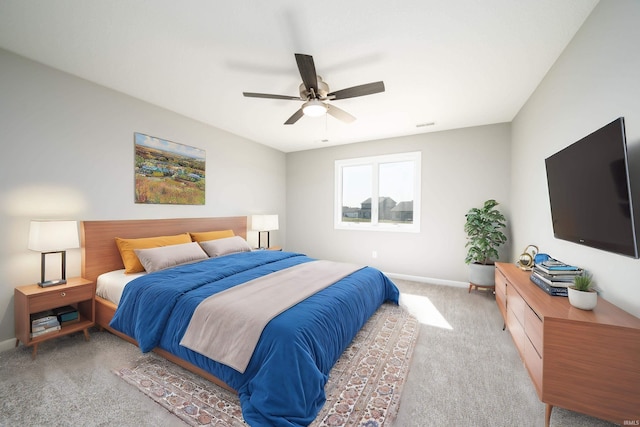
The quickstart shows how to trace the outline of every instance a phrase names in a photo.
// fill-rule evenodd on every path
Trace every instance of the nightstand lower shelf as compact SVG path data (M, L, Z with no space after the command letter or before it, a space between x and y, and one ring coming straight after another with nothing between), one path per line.
M38 344L42 342L78 332L83 330L85 341L90 341L90 336L88 330L90 327L94 326L94 322L81 316L80 321L72 324L62 326L60 330L51 332L34 338L31 338L27 341L22 343L26 346L33 346L32 359L35 359L37 355ZM16 342L15 346L17 347L21 341L20 338L16 338Z
M81 331L83 331L86 342L90 340L88 329L95 324L95 284L91 281L81 278L69 279L68 284L44 288L34 285L16 287L14 296L15 312L16 348L21 341L26 347L33 346L32 359L36 358L39 343ZM72 306L78 310L78 322L63 324L59 330L43 334L35 337L31 337L31 315L37 313L61 307L68 305Z

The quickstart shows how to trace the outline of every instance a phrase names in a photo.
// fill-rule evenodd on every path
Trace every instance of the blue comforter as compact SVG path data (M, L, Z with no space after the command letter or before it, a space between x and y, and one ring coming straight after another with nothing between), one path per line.
M135 339L144 353L159 347L203 369L219 378L238 391L244 418L252 426L306 426L312 422L325 402L324 388L330 370L361 327L384 301L398 302L399 291L387 277L376 269L365 267L292 307L270 321L264 330L246 371L242 373L179 345L195 309L205 298L220 291L281 269L314 260L301 254L276 251L255 251L227 255L152 273L134 280L125 287L119 306L110 324L115 329Z

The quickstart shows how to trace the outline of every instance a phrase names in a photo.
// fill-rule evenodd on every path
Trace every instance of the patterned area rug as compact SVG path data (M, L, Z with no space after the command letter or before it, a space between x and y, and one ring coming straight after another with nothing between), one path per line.
M390 304L384 304L374 314L357 335L332 369L325 390L327 401L311 425L315 427L336 426L351 426L378 427L390 422L397 413L401 393L408 371L419 328L416 319L403 308ZM238 396L153 354L140 357L135 366L114 370L116 374L190 425L197 426L208 425L222 427L247 426L242 417Z

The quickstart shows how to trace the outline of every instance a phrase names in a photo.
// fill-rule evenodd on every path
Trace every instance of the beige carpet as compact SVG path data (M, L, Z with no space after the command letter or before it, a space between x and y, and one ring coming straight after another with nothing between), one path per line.
M416 319L403 308L390 304L384 304L371 318L360 331L332 369L325 390L327 401L312 425L316 427L333 426L382 426L391 421L397 414L401 391L406 380L419 329ZM117 375L175 415L190 425L237 426L245 425L237 396L157 356L151 354L140 357L134 366L129 366L114 370Z

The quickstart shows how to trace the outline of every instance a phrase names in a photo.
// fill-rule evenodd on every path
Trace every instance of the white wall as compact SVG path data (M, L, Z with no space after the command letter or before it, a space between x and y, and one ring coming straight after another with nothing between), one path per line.
M566 262L581 266L591 271L604 298L637 316L640 316L640 260L610 253L555 239L552 230L544 159L620 116L625 116L628 147L631 158L632 189L636 211L640 208L640 78L640 2L633 0L601 0L583 26L512 123L511 200L513 232L514 256L528 244L537 244L540 250Z
M30 219L74 219L78 220L195 217L249 215L255 213L275 213L281 215L281 229L272 235L273 245L282 244L286 235L285 218L285 154L244 139L20 57L0 49L0 130L2 149L0 156L0 233L2 240L0 247L0 347L14 337L13 293L16 286L38 282L40 275L40 254L27 250L28 227ZM139 132L206 150L206 204L199 206L134 204L134 151L133 132ZM68 255L68 277L80 275L80 250L69 250ZM257 240L254 232L248 232L248 239Z
M502 204L498 206L509 219L509 194L510 124L494 125L439 132L291 153L287 154L287 249L302 252L317 258L334 259L370 265L389 273L413 276L418 279L455 284L467 283L467 266L464 262L466 237L463 228L467 211L472 207L480 207L486 199L493 198ZM422 151L422 221L420 233L400 233L377 231L334 230L334 160L411 151ZM371 253L376 250L378 257L374 260ZM506 245L503 253L511 253Z

